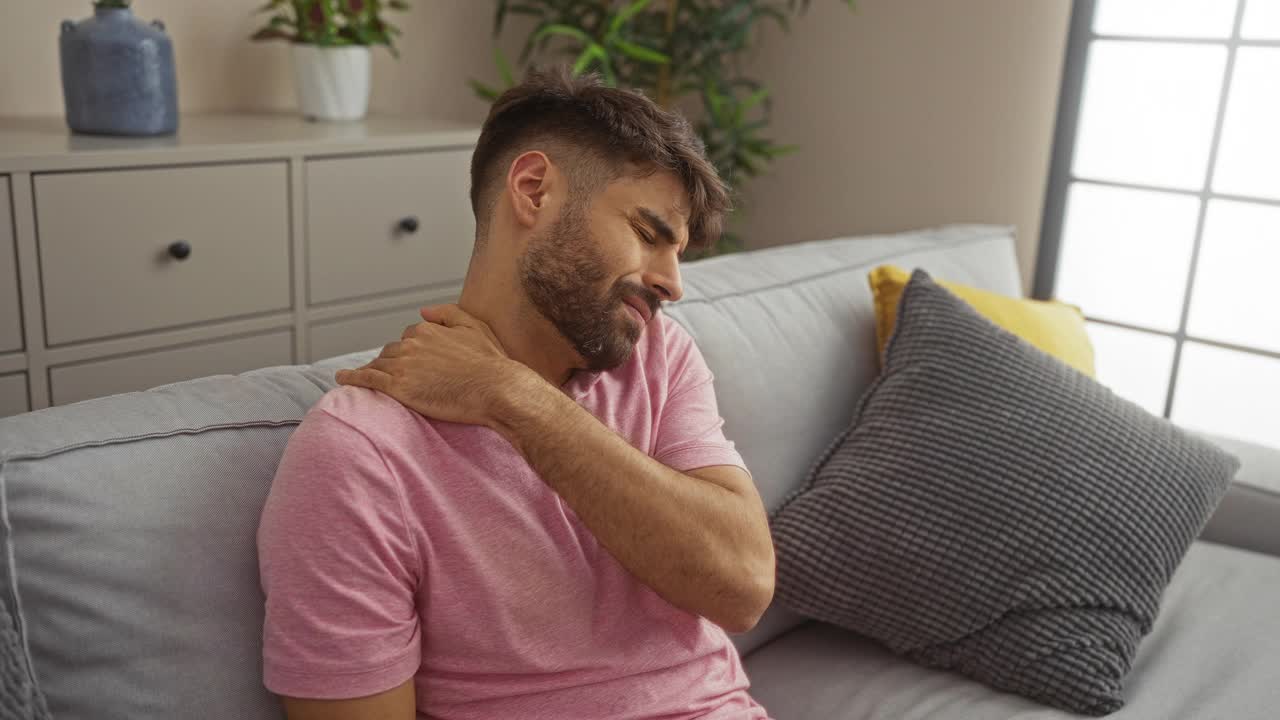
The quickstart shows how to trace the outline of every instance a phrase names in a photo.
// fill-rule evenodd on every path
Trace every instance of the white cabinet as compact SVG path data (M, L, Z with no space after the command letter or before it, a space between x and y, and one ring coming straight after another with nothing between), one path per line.
M213 374L240 372L267 365L299 363L386 344L417 319L417 306L455 300L472 251L474 223L468 195L470 158L479 128L422 118L370 118L360 123L310 123L291 115L187 116L177 136L162 138L115 138L69 135L61 119L0 121L0 416Z
M13 224L10 210L11 204L8 179L0 175L0 353L22 350L23 344L21 329L18 278L16 266L16 251L12 232Z

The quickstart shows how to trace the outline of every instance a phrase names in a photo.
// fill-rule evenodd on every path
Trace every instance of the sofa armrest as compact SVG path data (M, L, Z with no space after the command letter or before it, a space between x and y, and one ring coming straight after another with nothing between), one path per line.
M1280 556L1280 450L1229 438L1205 434L1205 438L1239 458L1242 464L1231 486L1200 535L1201 539L1213 542Z

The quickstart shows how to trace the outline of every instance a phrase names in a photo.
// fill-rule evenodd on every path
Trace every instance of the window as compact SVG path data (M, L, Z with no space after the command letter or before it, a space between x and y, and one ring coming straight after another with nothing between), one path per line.
M1078 0L1074 6L1034 293L1081 305L1097 353L1098 379L1126 398L1185 427L1280 447L1280 131L1280 0Z

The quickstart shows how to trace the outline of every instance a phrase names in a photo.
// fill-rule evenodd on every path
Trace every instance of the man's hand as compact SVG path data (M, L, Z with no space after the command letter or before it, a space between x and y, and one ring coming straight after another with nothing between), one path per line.
M421 415L443 421L489 426L497 394L516 375L532 373L526 366L509 358L500 343L487 325L453 304L423 308L420 313L425 321L406 328L401 340L385 345L378 357L358 369L337 371L336 379L339 384L365 387L383 392Z

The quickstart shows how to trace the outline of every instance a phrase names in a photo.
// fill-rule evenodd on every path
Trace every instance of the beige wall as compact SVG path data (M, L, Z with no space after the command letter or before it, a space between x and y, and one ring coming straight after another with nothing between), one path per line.
M774 132L779 141L802 144L800 152L780 160L772 174L756 181L743 197L751 216L743 226L749 247L845 235L901 230L952 222L980 222L1016 225L1019 238L1019 258L1026 287L1032 279L1070 9L1070 0L859 0L853 14L835 0L814 0L808 14L793 23L791 35L768 31L753 67L775 92Z
M775 135L780 141L800 143L801 151L779 161L772 175L757 180L744 194L751 216L741 225L751 248L833 236L908 229L950 222L1008 223L1018 227L1020 263L1027 285L1032 277L1070 0L859 0L852 14L837 0L813 0L810 12L796 21L789 36L769 28L752 65L775 92ZM135 0L138 15L164 19L175 42L183 111L288 110L295 104L287 45L246 41L261 21L252 12L263 0ZM372 106L375 112L430 114L478 123L486 110L465 85L466 77L494 78L489 31L493 5L489 0L414 0L411 13L398 18L405 32L400 62L376 52ZM62 114L56 38L60 19L87 16L89 0L6 0L0 30L0 115ZM520 33L512 29L503 43L513 56Z
M142 19L162 19L175 43L181 111L286 110L296 107L288 46L283 43L252 43L247 40L266 17L253 14L264 0L135 0L133 9ZM383 49L376 51L371 105L374 112L433 113L449 119L481 121L486 108L464 83L470 75L488 80L495 76L490 39L493 3L479 0L413 0L410 13L389 15L404 31L399 62ZM60 20L85 18L92 13L90 0L3 0L3 18L0 22L0 115L59 115L63 112L57 43Z

